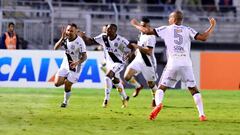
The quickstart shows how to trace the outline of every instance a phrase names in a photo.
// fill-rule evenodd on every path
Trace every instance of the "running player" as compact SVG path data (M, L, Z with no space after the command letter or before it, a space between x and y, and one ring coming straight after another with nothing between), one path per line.
M120 73L123 69L125 65L125 62L132 50L134 49L127 39L117 34L117 26L114 24L108 24L106 33L103 33L93 38L89 38L85 37L84 40L86 44L99 44L103 46L104 53L106 61L106 65L105 90L105 96L103 104L104 109L108 105L110 97L110 93L112 88L112 83L114 84L118 91L122 99L122 108L123 108L127 107L128 99L129 101L129 96L127 96L125 92L124 87L120 81Z
M185 82L188 88L192 95L197 108L199 113L199 117L200 121L205 121L207 119L204 113L202 98L200 93L197 87L193 72L191 59L190 58L190 52L191 40L193 39L202 41L206 41L213 32L214 28L215 28L216 22L214 18L209 18L210 27L204 32L200 33L196 32L195 30L189 27L182 25L183 17L183 13L180 11L173 11L169 16L169 25L156 28L155 29L143 27L138 23L136 19L131 20L131 24L136 28L145 33L150 34L154 34L160 37L164 40L167 50L168 57L168 61L164 71L162 75L158 89L155 96L156 104L157 105L152 111L150 115L150 120L154 120L162 108L163 107L162 102L166 89L170 87L175 87L180 75L182 81Z
M142 73L144 77L147 82L148 86L152 89L152 94L153 98L152 103L152 107L155 107L155 93L157 89L157 87L155 81L157 80L156 69L156 61L154 53L155 43L156 45L156 39L155 35L148 35L143 32L142 32L139 39L138 44L137 46L135 43L135 48L139 48L136 51L136 56L133 61L129 64L125 72L124 76L125 80L136 87L136 89L132 96L136 97L138 95L142 87L138 82L129 81L135 74ZM140 26L149 28L150 26L150 20L147 18L143 18L141 22L140 21Z
M77 25L75 24L68 24L66 28L67 29L62 29L62 33L61 37L54 47L54 51L61 47L65 48L65 54L66 54L64 58L60 68L57 73L55 77L55 86L58 87L62 85L64 85L64 91L65 89L63 104L62 102L61 107L65 107L69 104L68 103L71 93L71 89L72 85L78 81L81 69L81 65L87 58L86 50L86 46L82 38L77 35Z

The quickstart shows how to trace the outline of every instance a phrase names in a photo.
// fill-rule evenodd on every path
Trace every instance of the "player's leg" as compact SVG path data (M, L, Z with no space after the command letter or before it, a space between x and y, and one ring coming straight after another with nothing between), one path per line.
M54 83L55 86L58 87L64 84L65 82L66 76L67 78L68 71L64 69L59 69L55 76Z
M152 111L149 118L151 120L157 119L156 118L158 114L161 110L163 106L163 105L162 101L163 103L164 94L167 89L167 88L171 87L175 87L176 84L178 80L177 81L178 69L171 69L165 68L163 72L162 77L161 77L159 86L155 94L155 100L156 106Z
M110 95L113 83L112 85L112 78L113 78L115 73L111 70L107 72L105 78L105 95L104 100L102 105L105 109L107 107L110 97Z
M129 98L126 93L124 87L119 78L115 77L114 76L113 82L116 88L119 93L120 96L122 100L122 108L128 107L127 106L127 105Z
M64 85L64 95L63 104L62 102L61 107L66 107L68 104L71 94L71 88L73 83L69 81L66 79Z
M199 117L201 121L205 121L206 119L206 117L204 113L203 103L201 94L197 88L196 85L195 77L194 76L192 67L182 67L181 71L182 77L182 79L185 83L186 81L186 84L190 92L193 97L195 103L199 113Z
M143 87L143 85L142 85L135 79L134 74L135 76L138 72L138 69L136 69L141 67L139 66L134 66L136 65L135 63L137 62L133 61L127 68L124 74L124 78L127 82L135 87L135 90L133 94L131 95L134 97L138 96L138 95L140 91Z
M199 113L199 117L200 121L204 121L207 120L207 119L204 113L204 109L203 104L201 93L198 91L197 87L188 87L188 88L192 95L197 108Z
M156 84L155 82L157 79L157 75L155 71L155 68L151 66L142 66L142 74L145 79L146 80L149 87L150 89L151 87L152 99L152 107L155 107L156 106L155 99L155 94L157 89L158 89Z
M77 82L79 78L79 73L73 72L74 71L69 71L67 75L67 79L65 79L64 84L64 95L63 104L62 102L61 107L66 107L68 105L71 94L71 89L73 84Z
M155 94L158 88L157 87L155 81L148 81L147 83L149 87L150 89L151 87L152 99L152 107L155 107L156 105L155 98Z
M66 78L61 76L55 76L54 83L55 86L58 87L64 84Z

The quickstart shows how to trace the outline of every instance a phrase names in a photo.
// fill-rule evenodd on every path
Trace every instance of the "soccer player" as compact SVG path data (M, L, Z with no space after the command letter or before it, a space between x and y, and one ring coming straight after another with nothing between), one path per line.
M154 34L159 37L161 37L164 41L167 49L168 59L167 64L161 78L159 87L155 95L156 107L152 111L149 118L150 120L154 120L157 116L163 106L162 101L163 101L164 93L168 87L175 87L178 80L178 76L180 76L182 81L185 82L188 88L192 95L199 113L199 117L200 121L205 121L207 119L204 113L202 98L200 93L197 87L193 72L191 59L190 58L190 50L191 40L193 39L202 41L206 41L213 32L216 24L215 18L209 18L210 26L205 32L201 33L196 32L195 30L189 27L182 25L183 17L183 13L180 11L173 11L169 16L169 25L156 28L155 29L143 27L138 23L136 19L131 20L131 24L136 28L145 33L150 34Z
M64 85L64 91L65 89L63 104L62 102L61 107L65 107L69 104L68 103L71 93L71 89L72 85L78 81L81 69L81 65L87 58L86 50L86 46L82 38L77 35L77 25L72 23L67 25L66 29L63 28L62 31L61 37L54 47L54 51L62 47L65 49L65 54L66 54L64 58L60 68L57 73L55 77L55 86L58 87L62 85Z
M136 56L133 61L129 64L125 72L124 76L125 80L136 87L136 89L132 96L136 97L138 95L142 87L138 82L129 81L135 74L142 73L144 77L147 82L148 86L152 89L152 94L153 98L152 103L152 107L155 107L155 93L157 89L157 87L155 81L157 80L156 69L157 65L156 64L156 59L154 54L154 50L156 42L156 38L155 35L148 35L143 32L142 32L139 39L138 44L139 45L135 44L135 48L137 48L136 52ZM146 27L149 28L150 26L150 20L147 18L143 18L140 24L142 27Z
M127 106L127 105L129 98L125 92L123 84L120 81L120 73L123 69L125 65L126 60L131 53L134 48L133 47L126 38L123 37L117 34L117 26L114 24L108 24L106 33L102 33L99 35L93 38L89 38L85 37L84 40L87 45L92 44L99 44L103 46L104 54L106 60L106 64L105 91L105 96L103 104L104 109L108 105L110 97L110 93L112 88L112 84L114 84L118 91L122 99L122 108L128 107Z

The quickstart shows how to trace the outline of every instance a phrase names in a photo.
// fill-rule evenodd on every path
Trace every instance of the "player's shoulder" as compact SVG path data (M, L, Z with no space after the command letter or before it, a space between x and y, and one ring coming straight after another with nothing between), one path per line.
M128 39L123 36L122 36L118 34L117 35L116 40L119 41L123 41L121 42L128 41Z
M166 25L155 28L156 31L161 31L165 29L169 28L169 26L164 26Z
M141 38L151 40L156 40L156 36L154 35L149 35L143 34L141 37Z
M77 36L76 41L80 42L78 41L83 42L85 41L81 38L83 37Z
M190 30L194 29L190 27L191 26L182 25L183 28Z
M81 38L83 37L78 36L75 41L77 44L81 45L85 45L85 43L83 39Z

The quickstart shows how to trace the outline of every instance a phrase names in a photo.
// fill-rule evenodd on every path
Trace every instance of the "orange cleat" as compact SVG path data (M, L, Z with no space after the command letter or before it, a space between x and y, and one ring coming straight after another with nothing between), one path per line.
M155 107L152 111L149 117L150 120L155 120L158 114L161 110L163 107L162 103L161 103Z
M143 85L139 86L141 87L135 89L134 93L132 95L133 97L137 97L139 93L143 88Z
M207 117L205 115L201 115L199 118L200 121L207 121Z

